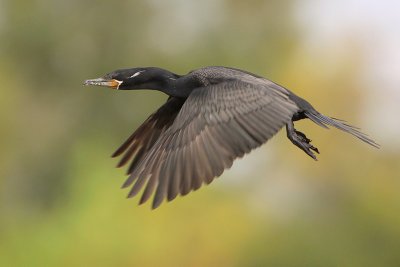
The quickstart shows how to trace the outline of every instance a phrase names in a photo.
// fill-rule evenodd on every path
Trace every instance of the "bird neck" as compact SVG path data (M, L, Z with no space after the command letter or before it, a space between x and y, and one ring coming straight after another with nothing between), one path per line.
M162 76L164 77L163 82L159 84L160 86L155 90L158 90L163 92L171 96L185 98L187 98L192 91L196 88L201 86L201 85L198 80L193 76L189 74L182 76L173 73L169 73L173 75Z
M138 75L138 77L133 80L134 84L127 84L124 86L122 86L118 89L125 90L134 90L147 89L160 91L174 97L187 98L194 89L203 85L198 78L191 73L184 75L180 75L176 74L164 69L152 67L151 68L147 68L143 74ZM146 76L139 76L141 75L148 75ZM140 80L142 77L143 81Z

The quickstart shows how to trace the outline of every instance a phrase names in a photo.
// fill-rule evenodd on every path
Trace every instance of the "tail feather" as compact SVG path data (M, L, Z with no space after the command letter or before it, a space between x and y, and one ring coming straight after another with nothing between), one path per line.
M359 128L351 125L344 121L339 119L333 118L323 115L318 112L314 110L311 111L307 111L306 110L305 115L315 123L325 128L330 128L326 125L329 125L346 132L351 134L366 143L379 149L380 145L359 130L361 129Z

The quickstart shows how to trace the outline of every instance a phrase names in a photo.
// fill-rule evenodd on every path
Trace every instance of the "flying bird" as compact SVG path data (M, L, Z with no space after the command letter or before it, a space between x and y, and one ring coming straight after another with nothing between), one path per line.
M209 184L225 170L231 167L235 159L243 156L266 142L285 126L287 135L290 141L315 160L318 149L311 144L311 140L304 134L294 128L294 121L308 118L321 127L332 126L353 135L371 146L379 148L378 144L358 129L341 120L322 115L308 102L287 89L265 78L239 69L217 66L212 66L194 70L185 75L179 75L163 69L154 67L145 67L116 70L100 78L85 80L84 85L103 86L119 90L151 89L163 92L169 96L168 100L143 123L114 153L113 157L121 156L118 168L130 162L127 172L128 177L122 187L131 187L128 197L134 197L144 188L139 204L144 203L154 194L152 208L156 208L165 200L171 201L179 195L185 195L199 188L204 184Z

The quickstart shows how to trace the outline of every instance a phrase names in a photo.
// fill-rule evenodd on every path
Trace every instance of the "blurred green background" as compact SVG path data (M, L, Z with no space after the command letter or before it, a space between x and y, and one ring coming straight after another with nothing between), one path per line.
M0 117L0 266L396 266L400 266L400 124L398 120L400 93L400 59L399 4L395 1L300 1L174 0L122 1L0 0L0 78L1 82ZM83 80L98 77L114 69L139 66L159 66L181 74L206 65L222 65L240 68L265 76L287 87L308 100L323 113L350 121L375 138L383 147L378 151L337 130L328 131L306 121L297 123L297 128L305 132L322 153L316 163L289 142L283 130L266 145L242 159L209 186L151 211L149 205L137 206L138 199L125 200L127 192L119 189L125 178L124 170L114 168L116 160L109 158L112 152L148 115L165 101L166 95L152 91L118 91L82 86Z

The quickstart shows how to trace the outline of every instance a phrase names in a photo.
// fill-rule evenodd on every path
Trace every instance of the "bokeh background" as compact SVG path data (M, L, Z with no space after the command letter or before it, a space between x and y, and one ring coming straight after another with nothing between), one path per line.
M328 0L239 1L217 0L190 1L184 0L113 1L41 0L22 1L0 0L0 254L0 266L352 266L400 266L400 106L400 5L398 1ZM290 143L283 130L266 145L242 159L209 186L152 211L148 205L137 206L138 199L125 200L127 192L119 189L125 178L124 170L113 168L117 161L109 155L148 115L165 101L166 95L152 91L115 91L94 87L82 87L83 80L98 77L117 68L140 66L159 66L181 74L206 65L225 65L244 69L267 77L287 87L308 100L323 113L348 120L375 138L383 147L377 150L337 130L326 130L306 121L297 123L297 127L309 136L322 153L316 163Z

